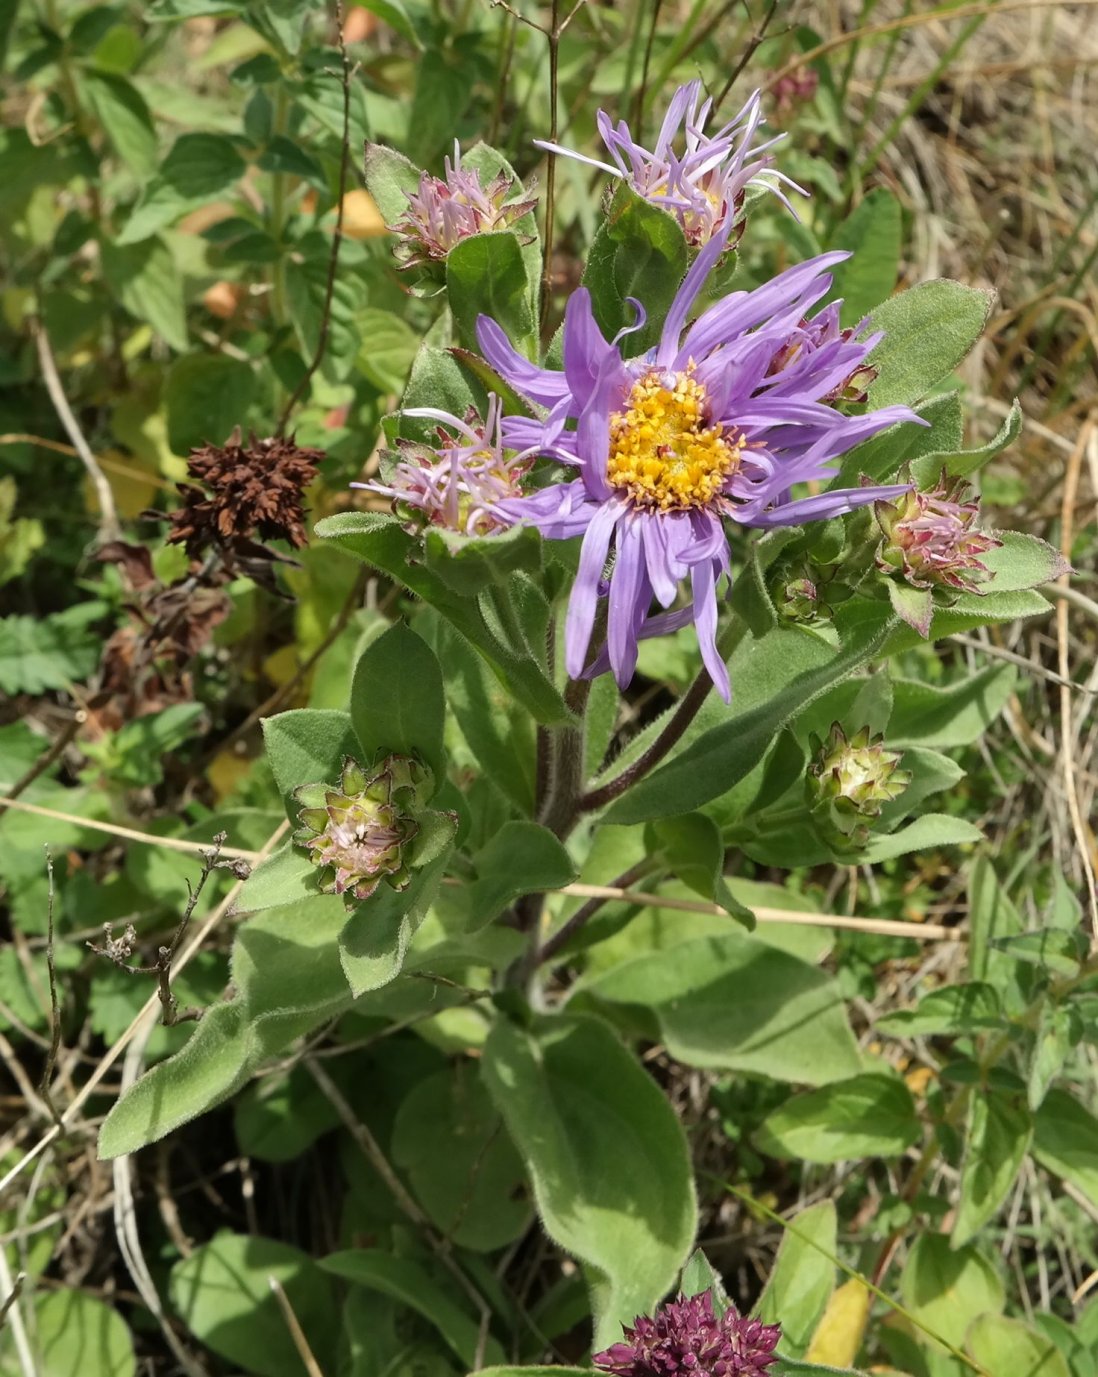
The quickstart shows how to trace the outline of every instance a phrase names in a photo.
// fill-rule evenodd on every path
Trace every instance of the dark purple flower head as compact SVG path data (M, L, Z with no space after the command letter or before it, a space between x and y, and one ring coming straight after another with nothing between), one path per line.
M408 193L409 207L402 217L389 227L399 239L394 251L403 268L445 259L458 242L475 234L507 229L536 205L535 199L506 200L514 186L514 179L502 172L482 187L479 170L461 168L459 144L455 140L453 161L444 160L445 177L440 179L423 172L416 193Z
M767 1377L767 1370L776 1360L775 1348L780 1338L780 1327L742 1316L731 1304L719 1318L715 1315L711 1294L707 1291L689 1298L682 1295L658 1308L653 1317L637 1317L632 1328L625 1328L623 1341L592 1357L595 1366L618 1377Z
M1003 544L997 537L974 528L980 504L967 495L969 486L962 477L950 481L944 470L936 487L927 491L909 491L896 502L879 502L874 509L885 538L877 561L884 571L898 574L914 588L927 589L936 586L973 593L987 591L980 587L991 575L980 557Z
M548 539L584 538L566 622L566 668L573 678L605 668L600 658L587 668L588 651L601 596L607 603L607 661L621 687L633 678L640 639L695 622L705 666L724 699L730 699L728 674L716 646L717 584L731 569L725 522L765 528L830 518L860 506L901 495L909 485L842 489L794 499L795 485L829 480L838 457L894 422L920 420L907 406L890 406L862 416L847 416L825 400L864 363L879 334L859 342L838 331L772 373L773 358L797 330L813 330L806 313L832 285L828 269L848 255L830 252L790 269L756 290L734 292L709 307L688 327L688 315L702 284L721 255L730 226L701 249L671 305L657 345L641 358L624 359L617 341L606 341L593 317L590 293L581 288L569 299L563 330L563 373L540 368L518 353L495 322L481 315L477 335L487 360L510 385L549 412L541 419L505 417L504 440L515 450L535 449L575 469L575 477L499 505L505 516L536 525ZM672 609L687 578L693 603L653 616L652 603ZM607 588L606 571L611 546L615 556Z
M386 482L374 481L350 485L386 496L417 526L434 525L468 536L489 536L514 523L498 514L497 503L522 496L522 483L532 464L534 456L511 453L502 443L498 396L489 394L486 418L482 421L471 407L463 419L435 408L408 408L403 415L439 421L435 448L399 440L400 457Z
M773 169L771 149L784 134L752 147L752 141L763 122L760 92L754 92L738 115L718 130L707 134L705 130L713 100L702 100L702 84L699 79L678 88L668 108L652 150L639 144L623 120L615 127L606 113L599 110L596 122L613 164L592 159L554 143L536 140L537 147L586 162L626 181L638 195L676 216L689 242L699 247L721 232L729 230L740 219L747 186L756 186L774 193L786 206L790 204L779 186L782 182L807 195L785 175Z

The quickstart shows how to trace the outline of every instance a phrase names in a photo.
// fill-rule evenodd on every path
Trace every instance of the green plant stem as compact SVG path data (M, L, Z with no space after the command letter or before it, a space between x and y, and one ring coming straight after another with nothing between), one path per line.
M585 715L591 688L591 680L570 680L565 690L565 702L577 719L576 723L553 729L550 744L550 774L548 792L537 820L563 840L573 828L580 814L580 804L583 791L586 730Z
M598 811L618 798L659 764L680 740L702 707L713 685L707 671L703 668L680 700L669 721L654 741L635 762L605 784L584 794L579 801L580 813ZM747 631L746 623L737 618L728 625L718 641L718 653L726 661Z
M282 237L286 220L287 178L284 172L275 172L272 176L270 211L270 234L278 246L278 255L272 268L272 315L277 326L283 326L287 320L285 285L285 269ZM276 93L272 127L274 135L285 135L289 108L289 99L285 83L280 81Z
M541 331L546 340L551 336L550 311L552 295L552 260L555 223L555 206L556 156L548 155L545 185L545 205L543 235L543 271L540 310ZM561 34L559 7L559 0L552 0L550 23L545 31L549 57L549 80L550 122L549 141L555 143L558 138L559 100L559 46Z

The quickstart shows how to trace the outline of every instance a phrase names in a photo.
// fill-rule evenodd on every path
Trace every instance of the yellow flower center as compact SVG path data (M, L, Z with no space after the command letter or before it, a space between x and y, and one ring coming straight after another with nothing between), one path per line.
M643 375L630 390L627 410L610 415L609 484L625 491L636 505L663 511L683 510L705 506L722 493L727 480L739 466L745 438L719 424L706 425L706 393L704 387L692 378L692 364L687 370L673 375L673 387L665 386L667 376L654 371Z

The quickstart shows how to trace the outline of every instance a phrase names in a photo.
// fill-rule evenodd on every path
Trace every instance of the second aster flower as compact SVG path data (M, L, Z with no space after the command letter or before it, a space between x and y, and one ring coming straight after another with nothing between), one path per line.
M640 1316L624 1332L624 1340L593 1356L594 1366L618 1377L749 1377L768 1377L768 1370L777 1359L775 1350L781 1334L780 1327L740 1315L731 1304L720 1317L715 1313L711 1293L705 1292L689 1298L682 1296L659 1307L652 1317Z
M754 141L763 122L760 93L756 90L738 114L718 130L705 132L713 102L702 98L702 83L696 80L679 88L671 100L652 150L639 143L623 120L614 126L606 112L599 110L596 124L613 163L608 164L546 141L534 140L538 147L586 162L626 181L638 195L676 216L690 244L700 246L724 231L726 245L732 242L729 232L740 223L747 187L758 187L771 192L789 206L780 184L785 183L802 194L808 194L784 174L773 169L770 149L786 135L782 134L759 144Z
M404 440L398 441L399 456L384 481L373 481L351 485L391 498L395 507L413 526L434 525L471 537L489 536L513 523L499 513L499 503L522 496L523 482L533 462L532 454L514 453L502 441L499 398L490 393L486 416L482 422L471 407L463 419L435 408L409 408L403 415L438 421L437 442L433 447Z
M594 320L589 292L580 288L569 300L563 330L563 372L538 368L514 349L497 323L482 315L477 334L487 360L518 392L550 410L544 420L506 417L503 432L514 448L537 449L575 470L575 476L498 507L512 522L527 521L550 539L584 538L566 620L566 667L572 678L603 668L586 660L601 600L606 599L608 663L621 687L629 683L636 667L639 639L695 622L705 667L725 700L731 698L727 671L717 648L718 584L730 574L730 551L724 523L767 528L830 518L866 504L898 497L909 485L840 489L795 499L795 485L829 480L838 457L895 422L920 420L907 406L889 406L861 416L847 416L829 403L836 387L858 369L881 336L857 342L837 336L773 373L772 362L832 283L828 269L848 255L830 252L798 265L753 291L732 293L708 308L688 327L686 321L703 283L723 251L726 230L701 249L667 314L659 342L645 357L625 359L616 341L606 341ZM671 610L684 579L690 581L691 605L651 616L652 602Z

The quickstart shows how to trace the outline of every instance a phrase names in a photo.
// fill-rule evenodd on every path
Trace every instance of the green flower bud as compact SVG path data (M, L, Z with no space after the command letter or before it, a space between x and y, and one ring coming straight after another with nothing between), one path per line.
M301 826L293 835L294 842L308 850L315 865L332 873L324 891L366 900L382 880L398 891L411 883L407 849L421 828L415 815L423 806L431 784L431 773L413 759L393 754L369 771L349 757L344 759L338 788L319 783L299 787L293 795L302 806L298 816Z
M885 750L882 736L872 736L868 727L864 727L848 740L840 724L835 721L825 742L813 739L816 755L806 778L806 793L811 815L822 838L836 850L859 850L868 842L870 831L867 821L879 817L883 804L899 796L911 781L911 772L897 768L903 753Z

